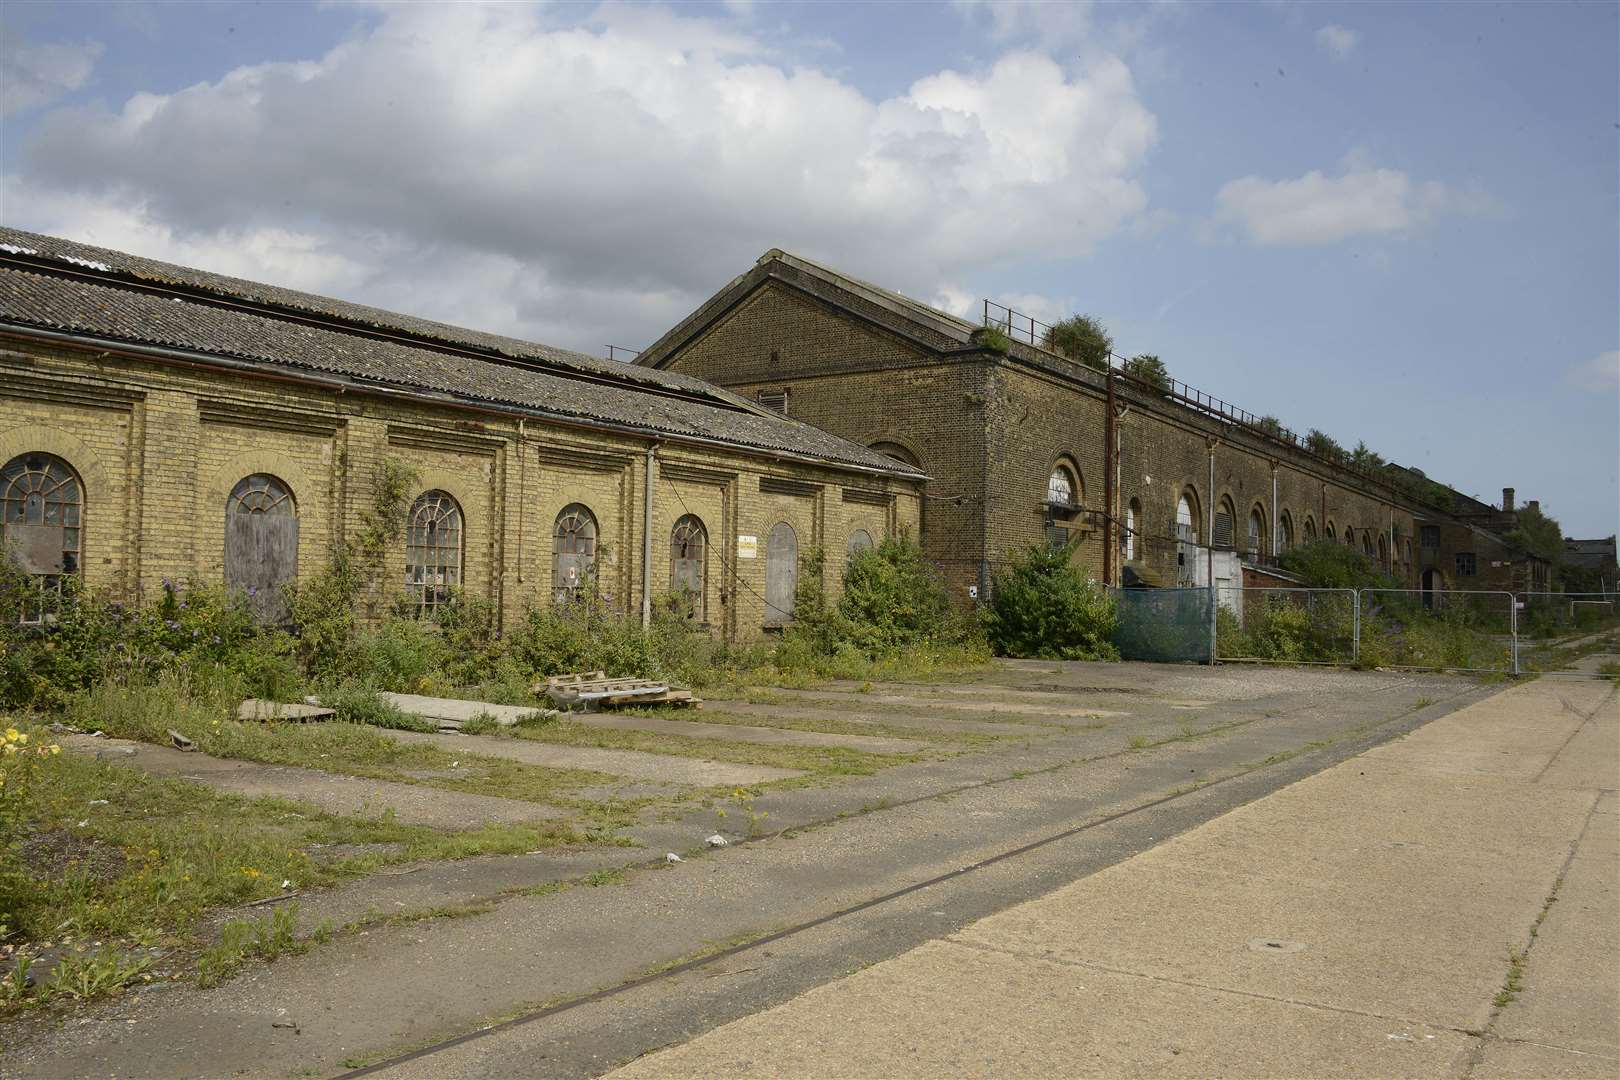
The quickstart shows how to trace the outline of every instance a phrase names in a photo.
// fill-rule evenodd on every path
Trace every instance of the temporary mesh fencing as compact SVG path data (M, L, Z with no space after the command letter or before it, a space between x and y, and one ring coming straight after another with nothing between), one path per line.
M1125 660L1210 663L1212 657L1211 625L1214 591L1208 587L1155 589L1110 589L1117 602L1118 622L1113 641Z
M1316 589L1271 587L1242 589L1230 587L1222 593L1222 605L1217 617L1217 654L1221 659L1283 661L1302 663L1350 664L1356 660L1357 603L1354 589Z

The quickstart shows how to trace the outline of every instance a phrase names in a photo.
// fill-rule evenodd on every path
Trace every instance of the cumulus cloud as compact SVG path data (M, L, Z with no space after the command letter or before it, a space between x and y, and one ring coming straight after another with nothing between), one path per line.
M1403 171L1372 166L1359 155L1351 154L1339 175L1329 176L1315 169L1296 179L1270 180L1251 175L1226 183L1217 194L1216 222L1236 226L1252 243L1263 246L1302 246L1331 244L1356 236L1400 233L1410 230L1439 212L1486 213L1496 208L1496 202L1476 186L1454 190L1437 181L1416 182Z
M928 296L968 267L1013 257L1080 254L1137 216L1147 201L1133 175L1155 138L1155 119L1139 100L1128 67L1110 56L1070 69L1039 53L1010 52L985 70L935 72L889 99L875 100L825 71L784 65L731 22L719 23L654 9L608 10L586 25L557 26L542 8L415 5L385 8L376 26L315 60L254 65L172 94L136 94L117 109L68 109L43 117L18 171L4 180L9 219L17 224L202 263L299 285L562 344L644 344L772 245L787 248Z
M1362 36L1360 32L1334 24L1329 24L1320 28L1316 33L1316 41L1319 47L1335 60L1343 60L1348 58L1358 45Z
M1608 392L1620 388L1620 350L1611 350L1599 354L1591 360L1573 366L1567 374L1569 381L1581 389L1596 392Z
M79 88L87 81L104 47L98 42L68 43L31 43L12 32L0 36L0 116L7 116L46 105Z

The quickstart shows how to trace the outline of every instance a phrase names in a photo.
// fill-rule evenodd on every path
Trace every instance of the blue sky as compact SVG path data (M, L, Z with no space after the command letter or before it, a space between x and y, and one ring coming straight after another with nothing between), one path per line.
M598 353L605 344L644 345L774 245L968 314L987 296L1048 320L1077 309L1103 318L1123 351L1159 353L1176 376L1245 408L1373 448L1493 502L1507 485L1547 507L1573 535L1608 535L1620 519L1620 23L1617 4L866 4L522 5L34 4L12 0L0 12L0 197L9 223Z

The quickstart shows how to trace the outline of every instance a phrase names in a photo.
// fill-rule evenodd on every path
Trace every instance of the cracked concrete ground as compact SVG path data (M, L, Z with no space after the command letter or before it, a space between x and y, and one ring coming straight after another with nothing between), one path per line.
M743 1018L619 1070L612 1077L1076 1075L1257 1076L1614 1077L1620 1070L1620 830L1615 815L1615 786L1620 767L1620 709L1612 683L1540 680L1478 703L1220 817L1103 871L766 1011ZM1515 955L1522 969L1523 991L1502 992ZM435 1064L454 1073L458 1060L442 1056Z
M523 1038L491 1037L387 1067L398 1076L589 1076L950 934L968 923L1061 888L1493 691L1441 676L1135 665L1003 664L966 684L875 686L923 702L876 713L885 723L927 725L932 700L1028 715L1044 732L966 749L944 738L968 714L953 710L925 758L808 787L791 782L752 798L753 828L738 807L724 820L702 805L641 819L624 832L640 849L563 850L422 866L405 875L368 878L300 899L303 926L379 913L406 920L347 933L306 954L251 968L216 991L169 983L14 1033L0 1062L4 1075L176 1077L328 1075L486 1029L502 1017L521 1017ZM1118 712L1104 721L1040 720L1043 708ZM705 854L691 849L718 828L733 846ZM410 921L411 913L464 905L463 917ZM684 864L664 865L665 850L689 852ZM571 1005L561 1013L535 1011L554 1001ZM713 724L724 740L733 726Z

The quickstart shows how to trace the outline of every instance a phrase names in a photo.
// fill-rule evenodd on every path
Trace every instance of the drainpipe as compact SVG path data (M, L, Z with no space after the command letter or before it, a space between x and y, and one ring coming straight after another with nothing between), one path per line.
M1210 656L1209 663L1212 667L1216 662L1219 597L1216 591L1213 569L1213 528L1215 509L1214 491L1215 485L1215 448L1217 441L1212 439L1208 441L1209 469L1208 501L1206 545L1208 576L1207 584L1210 590L1212 601L1210 609Z
M641 600L641 626L645 629L651 625L651 575L653 519L653 492L656 443L650 443L647 448L644 475L643 538L643 566Z
M1113 584L1113 548L1112 541L1114 524L1115 478L1114 466L1116 459L1115 442L1117 435L1114 410L1115 398L1114 371L1111 364L1105 378L1106 388L1106 404L1104 473L1105 497L1103 552L1103 582L1105 586Z
M1273 535L1270 555L1275 559L1280 555L1280 520L1278 508L1278 466L1275 460L1272 464L1272 471L1271 514L1273 526Z

